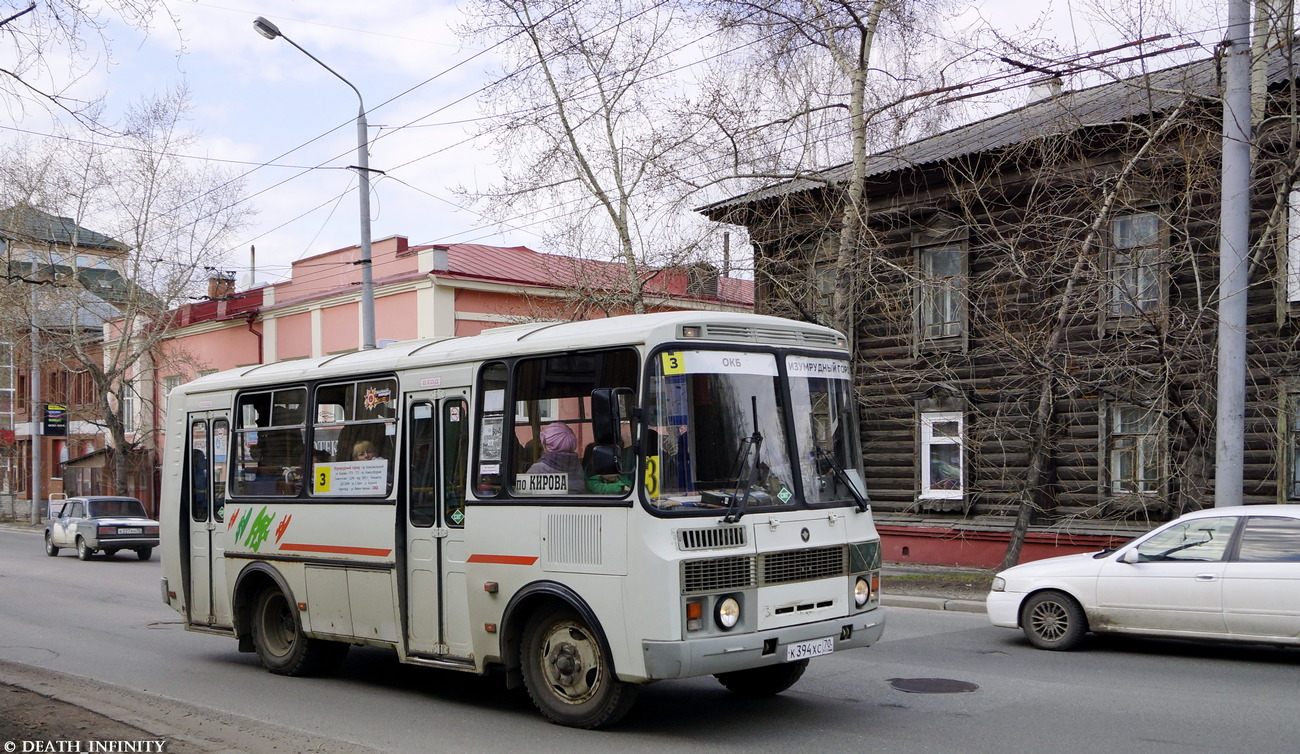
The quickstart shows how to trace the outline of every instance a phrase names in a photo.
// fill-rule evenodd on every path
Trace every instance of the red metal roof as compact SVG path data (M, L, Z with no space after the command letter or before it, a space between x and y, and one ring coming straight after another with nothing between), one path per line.
M523 246L499 247L476 244L450 244L424 247L447 251L448 270L435 270L433 274L447 277L564 288L625 288L627 284L623 264L540 253ZM752 281L733 278L718 278L715 296L696 292L688 293L689 272L687 268L642 268L638 275L646 281L645 290L648 295L703 300L715 300L735 305L753 306L754 290Z

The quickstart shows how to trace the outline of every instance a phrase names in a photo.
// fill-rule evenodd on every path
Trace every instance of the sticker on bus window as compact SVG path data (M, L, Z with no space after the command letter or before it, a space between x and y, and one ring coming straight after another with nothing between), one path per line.
M685 360L681 352L668 351L661 354L662 373L667 375L682 374L686 374L686 367Z
M557 495L569 493L568 473L538 473L534 474L522 473L515 476L515 492L519 494L540 495Z
M322 464L315 464L313 468L313 494L320 496L370 495L386 495L387 489L388 461L383 459L364 461L356 461Z

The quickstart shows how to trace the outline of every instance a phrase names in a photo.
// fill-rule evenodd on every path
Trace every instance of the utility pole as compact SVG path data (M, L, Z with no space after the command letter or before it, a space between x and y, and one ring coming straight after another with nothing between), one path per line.
M1225 85L1222 122L1222 164L1217 403L1216 422L1215 507L1240 505L1243 501L1244 433L1249 221L1250 206L1249 185L1251 169L1250 0L1229 0L1229 23L1226 38L1222 44L1225 72Z
M37 291L38 286L33 283L31 293L31 315L30 338L31 359L30 378L30 416L31 479L29 487L29 493L31 505L31 524L39 524L43 518L44 512L38 513L43 491L42 478L42 453L40 432L43 418L40 400L41 392L41 362L39 354L39 332L37 324L38 298ZM36 269L35 255L33 255L33 270Z

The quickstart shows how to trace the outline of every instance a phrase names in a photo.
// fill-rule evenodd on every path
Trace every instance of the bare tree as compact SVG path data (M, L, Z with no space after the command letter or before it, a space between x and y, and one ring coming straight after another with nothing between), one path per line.
M9 0L0 4L0 37L4 54L0 58L0 94L10 115L15 117L27 107L34 106L64 111L89 126L100 128L97 101L74 96L70 93L75 84L90 71L111 62L111 42L104 32L112 20L146 32L157 14L167 14L166 4L158 0L105 0L99 3L80 0L56 0L45 2Z
M500 43L505 67L498 82L487 90L482 104L492 116L482 134L494 143L505 178L500 185L485 189L461 189L463 194L483 203L499 218L522 218L522 224L546 223L546 243L565 253L596 260L622 262L624 302L635 312L645 311L645 284L662 267L684 263L701 255L710 227L682 208L691 188L680 180L682 162L699 130L698 115L684 104L680 80L671 76L676 52L690 41L691 19L670 0L572 2L568 0L475 0L465 34Z
M802 316L843 329L852 335L860 255L869 238L864 187L869 154L939 128L951 118L953 110L938 103L936 94L963 63L963 55L945 50L954 31L940 29L953 4L937 0L727 0L717 20L732 42L743 41L711 80L713 126L723 135L718 141L732 147L732 175L750 182L784 179L836 187L837 205L823 219L836 227L838 237L832 242L823 237L811 249L814 268L802 277L815 280L820 289L799 308Z
M201 285L225 260L230 234L242 227L250 212L241 202L242 184L226 172L203 164L196 168L177 156L195 137L182 123L189 107L185 89L179 88L136 104L127 112L121 136L110 141L72 141L45 148L12 147L4 165L7 206L53 218L75 235L44 242L34 259L9 259L10 267L27 272L26 285L10 285L11 300L24 315L17 328L35 328L47 358L89 374L100 406L93 421L102 427L116 453L117 489L125 488L128 450L151 443L153 427L135 424L138 417L152 415L152 392L142 389L169 360L185 359L185 354L160 348L170 329L169 313L201 293ZM90 240L76 237L82 228L102 234L97 255L76 253ZM32 280L45 280L34 297L26 294Z

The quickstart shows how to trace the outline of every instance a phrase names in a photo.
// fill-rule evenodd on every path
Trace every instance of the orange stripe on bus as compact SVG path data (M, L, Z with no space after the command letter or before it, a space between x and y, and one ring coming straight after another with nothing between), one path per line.
M309 552L385 557L389 556L392 550L388 549L326 545L303 544L286 543L280 545L280 550L293 550Z
M509 565L532 565L538 560L537 556L492 555L475 554L469 557L467 562L476 563L504 564Z

